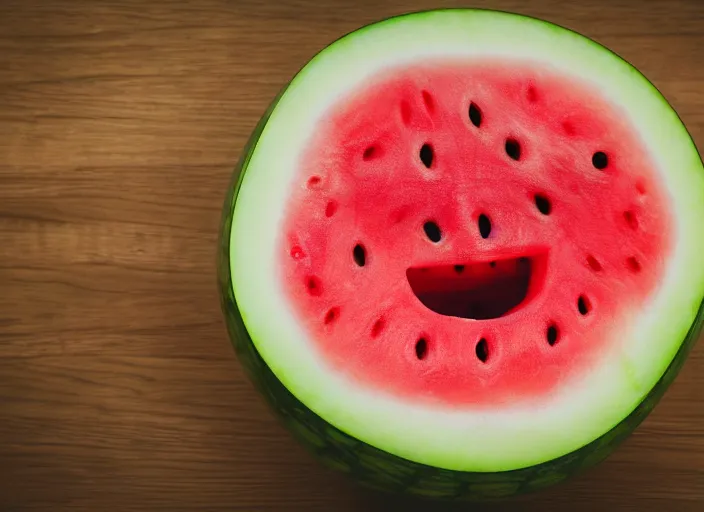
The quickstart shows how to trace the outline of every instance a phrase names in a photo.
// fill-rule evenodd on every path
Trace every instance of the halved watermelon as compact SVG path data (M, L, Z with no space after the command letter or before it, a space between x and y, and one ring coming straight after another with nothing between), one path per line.
M343 37L314 57L275 100L251 137L227 198L221 234L219 272L223 305L231 338L249 375L297 437L331 465L374 487L443 498L506 496L551 485L603 459L646 416L678 372L701 328L704 291L704 228L704 170L694 144L673 109L637 70L595 42L549 23L509 13L466 9L414 13L376 23Z

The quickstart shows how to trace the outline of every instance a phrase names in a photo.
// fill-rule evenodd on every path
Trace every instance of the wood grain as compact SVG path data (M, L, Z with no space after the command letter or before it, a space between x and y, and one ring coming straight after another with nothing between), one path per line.
M0 510L170 510L428 510L428 504L397 500L357 488L343 477L323 469L280 428L242 374L226 338L216 294L214 257L220 209L232 168L251 130L273 96L307 59L336 37L365 23L396 13L460 2L408 0L292 0L266 3L255 0L108 1L4 0L0 8ZM486 510L580 510L697 511L704 510L704 344L700 343L664 400L633 437L607 462L573 482L515 503L486 506ZM512 10L547 18L589 35L620 53L650 77L677 109L701 149L704 145L704 4L701 0L633 1L475 1L472 5Z

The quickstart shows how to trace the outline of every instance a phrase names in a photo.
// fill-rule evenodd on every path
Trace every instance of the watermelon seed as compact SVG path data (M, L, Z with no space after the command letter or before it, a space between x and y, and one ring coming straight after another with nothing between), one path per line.
M477 357L481 362L485 363L487 360L489 355L488 344L485 338L481 338L477 343L475 348L475 352Z
M363 160L368 161L375 157L375 155L377 152L377 147L373 145L370 145L364 150L363 155Z
M631 229L636 230L638 229L638 221L635 215L632 211L628 210L624 211L623 215L626 222Z
M355 244L353 251L353 257L356 264L361 267L365 266L366 260L366 252L364 246L360 244Z
M495 268L496 266L496 261L491 261L490 260L489 265L491 268Z
M455 272L459 274L460 274L464 271L465 267L464 265L455 265L454 268Z
M317 176L311 176L308 180L307 184L309 188L316 188L321 182L321 177Z
M433 221L429 221L424 224L423 228L427 236L432 242L437 243L441 240L442 236L439 226Z
M478 226L481 237L485 239L488 238L491 232L491 222L489 218L484 214L480 214L478 218Z
M591 309L591 303L589 299L584 295L580 295L577 302L578 310L580 314L584 316L588 314Z
M326 217L332 217L335 213L337 210L338 206L336 202L334 201L329 201L326 206L325 213Z
M410 208L406 206L393 211L390 216L390 219L393 224L397 224L403 221L408 215Z
M480 110L475 103L471 102L469 108L469 117L472 124L478 128L480 127L482 120L482 114Z
M505 150L508 156L512 159L518 161L521 155L521 148L519 143L516 139L508 138L505 143Z
M632 256L632 257L627 258L627 264L630 270L635 273L639 273L641 271L641 267L640 263L637 258Z
M329 309L325 316L324 321L325 324L328 325L336 320L339 316L339 309L338 307L334 307L330 309Z
M318 278L314 276L309 276L306 280L306 285L309 294L313 296L317 296L321 295L322 291L322 286Z
M592 163L595 168L602 170L606 168L608 164L608 157L604 152L598 151L592 157Z
M383 318L380 318L376 320L376 321L373 325L371 331L371 336L372 338L376 338L381 332L384 328L385 326L385 322Z
M541 194L536 194L534 197L535 204L540 213L544 215L549 215L551 212L551 203L549 199L545 196Z
M601 265L597 259L591 255L587 255L587 262L589 266L592 270L597 271L597 272L602 270L602 266Z
M434 156L432 146L426 143L422 145L419 156L423 164L426 168L430 168L432 164Z
M551 346L555 345L555 343L557 343L559 336L559 332L557 326L554 324L550 324L547 330L546 335L548 344Z
M434 111L434 102L432 97L428 91L423 90L422 93L422 97L425 105L428 112L431 113Z
M410 106L407 101L402 101L400 106L400 110L401 116L403 123L407 125L410 123L411 113Z
M291 257L295 260L299 260L303 258L305 254L303 250L300 246L296 245L291 248L290 253Z
M416 355L419 360L421 360L425 358L427 354L428 346L427 342L425 338L421 337L416 343L415 348Z
M528 101L531 103L535 103L537 101L538 97L537 92L534 86L530 85L527 89L526 93Z

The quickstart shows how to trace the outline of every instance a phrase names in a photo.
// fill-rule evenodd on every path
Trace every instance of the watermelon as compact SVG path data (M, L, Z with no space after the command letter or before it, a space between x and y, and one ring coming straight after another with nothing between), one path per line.
M605 459L645 418L675 378L701 330L703 314L704 167L695 146L675 111L647 79L617 55L583 36L544 21L499 11L459 9L416 12L375 23L342 37L315 56L276 97L252 134L227 193L221 228L218 271L223 310L230 337L248 375L289 430L325 463L374 488L442 499L502 498L554 485Z

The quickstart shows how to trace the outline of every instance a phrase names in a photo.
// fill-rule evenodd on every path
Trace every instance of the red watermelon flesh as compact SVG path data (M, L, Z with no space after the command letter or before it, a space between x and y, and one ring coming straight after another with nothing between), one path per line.
M286 213L281 242L282 283L299 318L303 321L324 360L356 382L396 396L473 406L520 401L552 393L589 370L620 344L615 320L637 314L662 279L672 240L668 201L649 154L621 112L587 84L575 82L544 67L494 60L413 66L388 72L354 95L341 99L320 123L318 133L305 152Z

